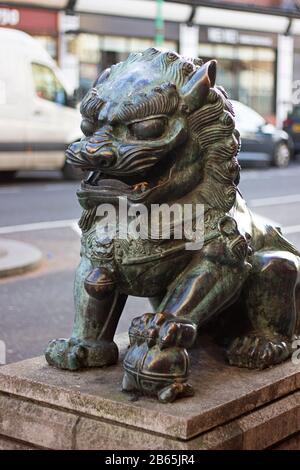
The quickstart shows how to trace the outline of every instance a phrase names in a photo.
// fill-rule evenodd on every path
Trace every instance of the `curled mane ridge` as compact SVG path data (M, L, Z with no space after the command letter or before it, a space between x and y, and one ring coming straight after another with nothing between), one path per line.
M203 178L199 190L200 199L210 208L228 212L234 205L236 198L237 185L239 181L240 167L237 158L240 148L240 136L235 126L233 107L223 89L218 87L212 87L209 92L206 101L203 106L192 113L188 118L192 136L197 142L201 151L203 160Z

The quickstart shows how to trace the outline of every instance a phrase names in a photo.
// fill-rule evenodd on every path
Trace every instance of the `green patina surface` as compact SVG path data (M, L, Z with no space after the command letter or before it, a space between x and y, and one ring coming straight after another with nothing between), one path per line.
M131 347L124 361L125 373L123 385L125 390L156 395L163 401L171 401L180 396L191 395L193 391L187 382L189 366L188 350L193 344L197 331L209 325L220 336L226 337L227 357L231 365L262 369L281 362L291 356L293 340L299 335L300 323L299 253L276 228L255 219L238 190L240 168L238 161L240 137L235 125L233 108L223 88L216 86L216 62L186 59L173 52L162 53L155 49L149 49L142 53L131 54L128 59L103 72L81 104L83 139L71 145L67 152L68 162L92 172L87 180L83 181L77 196L84 212L79 223L82 230L82 258L75 277L75 322L71 338L51 341L46 351L47 362L57 367L70 370L114 364L118 359L118 350L112 339L128 295L150 297L156 314L142 316L134 322L130 329ZM121 200L128 210L141 202L148 208L153 204L202 204L204 208L204 246L196 251L185 250L187 239L178 240L165 238L163 222L158 224L155 237L136 240L129 232L127 239L120 237L125 223L119 219L116 232L112 235L99 229L102 218L97 211L102 204L109 203L118 210ZM145 220L137 214L131 218L143 228ZM174 218L171 232L175 230L177 222Z

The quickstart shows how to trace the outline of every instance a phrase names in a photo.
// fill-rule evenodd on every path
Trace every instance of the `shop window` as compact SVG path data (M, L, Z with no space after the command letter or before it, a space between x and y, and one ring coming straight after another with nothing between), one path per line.
M199 56L206 60L213 58L218 59L218 71L217 82L226 88L231 98L240 101L266 117L274 114L275 92L275 50L261 47L236 46L215 44L199 45Z
M75 38L75 48L73 44L73 52L77 55L80 62L87 62L97 64L100 62L101 58L100 45L99 36L92 34L81 34ZM72 47L71 45L68 47Z
M81 100L91 87L96 78L99 74L99 67L97 64L89 63L85 63L81 62L79 68L80 77L79 82L79 87L77 92L79 101Z
M67 105L67 95L65 90L61 84L52 70L48 67L41 64L33 63L32 68L35 90L38 97L61 105Z
M139 52L154 46L153 39L117 36L102 36L94 34L84 33L77 34L79 35L68 34L67 43L67 52L79 58L79 70L80 76L78 94L79 100L83 97L92 85L97 76L105 69L115 63L126 60L127 56L132 52ZM173 41L165 41L162 49L171 50L178 50L178 44Z
M299 80L300 78L300 51L298 50L296 50L294 54L294 80Z

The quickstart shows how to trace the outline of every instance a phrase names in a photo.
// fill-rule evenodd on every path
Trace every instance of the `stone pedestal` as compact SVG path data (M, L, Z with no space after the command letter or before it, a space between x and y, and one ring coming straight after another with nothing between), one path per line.
M48 367L43 357L36 358L5 366L0 369L0 448L22 449L26 448L75 449L147 449L152 450L239 449L300 448L300 365L296 366L289 361L284 364L262 372L235 368L227 365L221 351L208 342L192 352L192 369L191 380L196 392L193 398L184 399L165 405L153 399L128 395L120 392L123 372L121 364L105 369L97 369L73 373Z

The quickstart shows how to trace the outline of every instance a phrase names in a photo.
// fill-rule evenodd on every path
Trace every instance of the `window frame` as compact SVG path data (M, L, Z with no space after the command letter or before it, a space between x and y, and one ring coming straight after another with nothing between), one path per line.
M32 62L31 63L31 67L33 83L35 95L39 98L48 102L53 103L57 105L67 107L68 105L68 94L65 88L55 73L55 72L51 67L51 66L41 63L41 62L34 61ZM55 87L55 96L60 91L58 90L62 90L64 94L64 102L62 103L60 102L56 99L50 99L46 97L42 96L39 95L38 90L38 85L35 76L36 76L35 67L40 67L44 69L49 73L50 71L50 73L54 79ZM60 88L57 87L58 84Z

